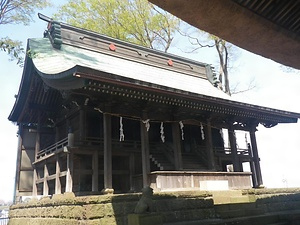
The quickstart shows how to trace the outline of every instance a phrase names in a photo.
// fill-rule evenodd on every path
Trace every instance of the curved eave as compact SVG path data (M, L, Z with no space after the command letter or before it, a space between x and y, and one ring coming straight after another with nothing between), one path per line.
M26 57L25 60L24 66L21 83L19 89L13 108L8 117L10 121L19 123L21 118L24 111L24 107L28 98L30 92L32 77L34 69L33 63L31 58Z
M233 118L243 118L253 120L262 123L296 123L300 115L299 113L290 112L241 102L235 101L231 99L227 99L195 93L165 86L154 84L150 82L143 82L132 79L126 78L113 74L101 73L101 72L86 68L80 68L80 72L76 73L75 76L88 79L90 80L83 89L97 93L104 93L119 96L126 96L133 99L143 99L152 102L163 102L172 106L177 106L186 108L187 110L204 111L211 113L223 114ZM152 93L150 98L147 93ZM131 88L137 91L131 91Z

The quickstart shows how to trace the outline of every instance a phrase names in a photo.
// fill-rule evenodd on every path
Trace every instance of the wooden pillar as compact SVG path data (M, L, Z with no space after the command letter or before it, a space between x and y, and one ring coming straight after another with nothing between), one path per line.
M143 187L149 186L149 176L148 178L150 171L150 160L149 139L149 135L146 127L144 123L141 120L140 124L141 136L141 142L142 160L142 169L143 183ZM144 111L143 118L145 118L146 120L147 116L145 112Z
M253 159L253 154L252 149L250 143L248 143L248 148L249 154L251 157L251 161L249 162L250 164L250 168L252 175L251 174L252 179L252 183L253 187L258 187L258 185L255 166Z
M101 191L104 193L113 193L112 180L112 136L111 119L111 115L107 114L103 114L104 137L104 190Z
M86 113L84 109L80 109L79 120L80 126L80 130L79 137L80 141L84 141L86 138Z
M60 160L58 155L56 155L56 166L55 181L55 194L61 194L61 188L60 173L61 172L60 165Z
M206 148L207 152L208 168L211 170L216 170L215 165L214 153L213 146L212 134L211 121L210 119L207 120L206 133Z
M93 172L92 177L92 191L96 192L99 191L99 186L98 181L99 175L98 160L99 160L98 151L96 151L98 150L94 151L93 156L92 168Z
M181 170L183 169L182 154L182 150L181 152L182 147L181 140L181 135L179 125L178 123L172 123L172 134L173 138L174 154L175 169L177 170Z
M260 158L259 158L257 145L255 131L256 133L256 125L253 125L250 131L250 137L252 149L253 158L253 162L255 167L255 169L257 180L257 187L262 186L263 184L261 171L260 162Z
M241 164L240 164L237 152L236 136L235 135L233 125L234 124L230 123L229 126L228 132L230 145L231 151L232 160L234 172L241 172Z
M55 142L58 142L59 140L59 135L60 137L59 131L59 127L58 129L57 125L55 125Z
M37 170L35 165L34 164L33 177L33 185L32 192L32 196L35 197L37 196L37 186L36 182L37 180Z
M44 167L44 171L43 186L43 194L44 196L48 196L49 194L49 188L47 179L49 175L48 171L47 162L45 161Z
M129 173L130 179L130 191L133 192L135 188L134 187L134 181L133 177L135 172L135 160L134 162L135 157L134 153L131 153L129 157L129 171L130 175Z
M36 137L35 148L35 162L37 159L37 155L40 150L40 138L41 122L41 117L39 112L38 114L38 121ZM37 196L37 183L36 185L37 177L37 170L35 164L33 167L33 181L32 196Z
M73 190L73 182L72 178L73 170L73 153L72 151L67 153L67 166L66 183L65 192L72 192Z

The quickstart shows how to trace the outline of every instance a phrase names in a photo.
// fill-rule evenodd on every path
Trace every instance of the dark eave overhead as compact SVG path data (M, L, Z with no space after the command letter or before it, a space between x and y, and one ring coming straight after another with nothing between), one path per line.
M200 29L220 37L242 48L265 57L273 60L284 65L300 69L300 0L205 0L191 0L187 1L177 0L148 0L153 3L190 24Z

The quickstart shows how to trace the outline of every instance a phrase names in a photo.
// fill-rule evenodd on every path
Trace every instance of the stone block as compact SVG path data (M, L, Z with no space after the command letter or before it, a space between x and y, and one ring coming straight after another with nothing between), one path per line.
M154 213L151 213L147 214L129 214L128 217L128 225L162 225L163 223L161 214Z

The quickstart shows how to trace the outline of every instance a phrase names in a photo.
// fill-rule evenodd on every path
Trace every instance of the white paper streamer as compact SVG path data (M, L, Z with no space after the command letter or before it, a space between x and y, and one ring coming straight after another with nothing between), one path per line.
M181 131L181 139L184 140L184 130L183 132L184 125L182 121L179 121L179 123Z
M79 105L76 101L72 101L72 103L74 103L78 108L79 106Z
M125 137L124 135L123 126L122 117L120 117L120 141L124 141Z
M223 143L225 144L223 130L221 129L220 128L219 132L221 136Z
M200 123L201 135L202 140L206 139L205 138L204 130L203 125L204 124Z
M150 128L150 124L149 121L151 120L148 119L146 120L142 120L142 121L145 125L147 132L148 132Z
M93 109L99 112L102 113L104 112L99 108L95 108Z
M165 142L164 129L163 122L161 122L160 130L161 138L162 142L164 143Z
M84 104L86 107L88 105L89 99L90 98L86 98Z

